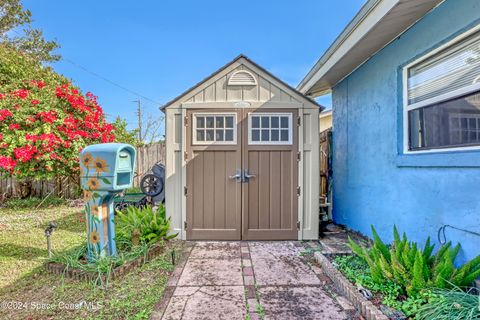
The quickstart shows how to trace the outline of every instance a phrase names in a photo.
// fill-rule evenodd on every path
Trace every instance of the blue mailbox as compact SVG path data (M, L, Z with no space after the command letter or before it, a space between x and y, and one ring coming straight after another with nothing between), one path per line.
M115 240L114 213L113 198L116 194L132 186L134 174L136 151L134 147L128 144L112 143L107 143L88 146L82 150L80 156L81 186L84 191L85 207L87 230L88 254L89 258L108 255L113 256L117 255Z

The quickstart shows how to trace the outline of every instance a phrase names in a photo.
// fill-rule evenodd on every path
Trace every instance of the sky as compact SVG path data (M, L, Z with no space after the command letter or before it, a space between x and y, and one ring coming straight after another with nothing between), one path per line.
M132 101L140 99L145 113L155 117L160 116L159 106L175 97L209 75L241 53L247 56L293 87L297 85L359 10L366 0L256 0L228 1L204 0L200 1L146 0L129 1L97 0L67 1L63 0L23 0L23 5L32 12L33 26L42 30L47 39L56 41L62 46L57 51L64 59L52 65L55 70L69 78L85 92L89 91L98 96L100 103L111 120L118 116L126 119L130 129L136 127L136 104ZM321 104L331 107L331 97L325 96L318 99Z

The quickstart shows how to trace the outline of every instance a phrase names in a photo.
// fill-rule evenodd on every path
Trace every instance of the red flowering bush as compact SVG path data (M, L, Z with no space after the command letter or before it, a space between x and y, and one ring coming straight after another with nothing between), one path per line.
M8 173L20 178L50 179L57 175L70 175L79 171L78 160L79 150L90 144L112 142L114 138L114 126L106 122L104 112L98 104L95 96L90 93L83 95L74 87L70 84L55 85L55 81L51 84L41 81L31 81L27 84L23 84L23 88L0 93L0 173Z

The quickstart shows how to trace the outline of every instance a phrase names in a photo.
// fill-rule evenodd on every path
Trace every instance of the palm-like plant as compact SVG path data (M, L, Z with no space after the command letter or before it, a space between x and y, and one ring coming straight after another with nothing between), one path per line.
M381 239L372 225L372 232L374 240L371 248L362 247L349 238L349 243L353 252L366 261L369 266L372 276L375 281L382 282L386 280L393 280L404 288L408 294L414 293L425 287L448 288L453 285L462 287L470 285L476 278L480 276L480 255L459 268L454 267L454 262L460 250L460 244L452 247L451 242L446 243L433 255L434 246L428 238L422 250L416 242L409 242L405 233L400 237L397 229L394 225L394 242L388 247Z

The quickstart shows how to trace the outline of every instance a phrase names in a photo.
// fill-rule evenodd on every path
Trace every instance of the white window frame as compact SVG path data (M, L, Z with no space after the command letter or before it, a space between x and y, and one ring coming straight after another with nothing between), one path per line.
M192 123L193 121L192 130L192 145L233 145L237 144L237 113L227 112L196 112L192 114ZM233 141L197 141L197 116L207 117L210 116L234 116L233 125ZM209 128L210 129L216 131L216 123L214 120L214 128ZM200 128L205 130L208 128L204 128ZM228 129L224 127L223 129Z
M267 113L261 112L249 112L248 115L248 129L247 127L248 135L248 144L251 145L293 145L293 114L285 112L271 112ZM271 116L280 117L288 117L289 126L288 129L288 141L252 141L252 116L266 116L273 117ZM269 130L272 128L270 126ZM261 130L261 128L258 129ZM281 128L278 129L281 130Z
M453 152L473 150L480 150L480 146L449 147L447 148L434 148L426 150L409 150L409 137L408 116L408 112L416 109L441 102L450 100L480 90L480 82L466 87L415 103L411 104L408 103L408 70L412 67L433 56L443 50L456 44L464 39L480 30L480 24L474 27L435 49L416 60L403 67L402 73L403 95L403 154L415 154L428 153Z

